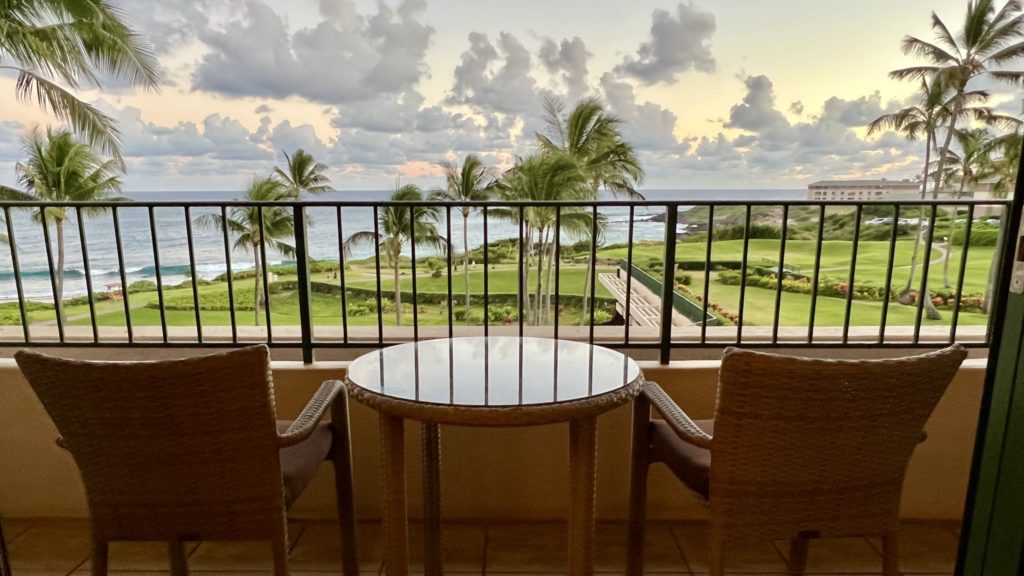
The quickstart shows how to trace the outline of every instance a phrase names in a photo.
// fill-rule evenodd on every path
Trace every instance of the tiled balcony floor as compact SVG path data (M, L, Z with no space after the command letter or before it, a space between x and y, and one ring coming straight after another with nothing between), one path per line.
M556 523L452 524L445 525L446 571L451 574L564 574L566 564L565 525ZM3 523L15 576L61 576L89 573L88 523L78 520L34 520L4 519ZM705 527L699 523L653 523L649 525L646 567L649 573L684 575L706 574ZM900 568L906 575L952 575L957 545L956 527L945 523L906 523L902 531ZM332 522L292 522L290 565L294 576L340 573L338 529ZM271 569L269 546L253 543L199 543L189 547L189 565L193 572L227 575L268 574ZM860 575L881 574L879 543L864 539L812 541L808 569L808 575ZM788 546L784 541L732 545L727 556L727 571L736 574L783 575ZM129 576L166 574L169 568L164 544L123 544L111 545L110 574ZM598 525L595 561L595 571L607 574L623 573L625 564L625 525L616 523L603 523ZM381 528L379 524L360 525L360 565L365 574L380 574L382 570ZM422 570L422 542L418 526L411 531L413 570Z

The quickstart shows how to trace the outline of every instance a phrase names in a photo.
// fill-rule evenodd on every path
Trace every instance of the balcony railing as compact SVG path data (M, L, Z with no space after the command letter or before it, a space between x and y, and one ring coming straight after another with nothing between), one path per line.
M275 347L300 349L308 362L316 349L380 347L412 338L499 333L582 339L616 347L658 350L664 363L677 348L726 346L875 347L927 347L954 341L981 347L989 342L987 299L1006 242L1006 200L945 200L933 201L839 202L805 201L608 201L543 203L494 201L457 204L382 201L46 203L2 202L8 248L0 252L0 346L215 347L262 341ZM402 224L426 208L436 215L433 228ZM292 221L282 235L270 217ZM378 240L359 245L350 239L375 235ZM423 243L434 230L442 242ZM208 225L217 220L237 220L229 226Z

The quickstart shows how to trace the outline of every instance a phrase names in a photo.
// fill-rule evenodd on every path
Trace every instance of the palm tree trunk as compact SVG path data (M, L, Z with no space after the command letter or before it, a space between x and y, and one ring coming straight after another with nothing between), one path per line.
M1000 265L1001 259L1000 249L1003 245L1006 233L1007 217L1006 209L1004 207L1000 219L1000 225L995 249L990 264L988 279L983 306L983 310L986 315L990 313ZM1010 246L1011 251L1014 248Z
M905 286L898 296L897 301L902 304L907 305L912 303L910 295L913 289L913 283L918 263L921 232L925 212L923 207L919 213L917 228L914 234L914 245L908 278ZM934 140L934 134L929 133L926 138L926 147L924 168L922 178L922 182L921 199L925 199L927 194L928 173L932 144Z
M64 289L64 273L65 251L63 220L57 218L55 222L57 245L56 286L57 292L56 297L58 322L63 325L66 320L63 301ZM122 294L126 288L122 287Z
M464 270L465 304L465 321L468 326L471 321L471 311L469 273L468 226L469 212L463 211L463 233L464 255L463 262Z
M946 251L944 257L943 269L944 285L947 289L951 287L949 275L949 265L950 257L954 243L953 240L956 230L956 222L957 210L955 205L953 211L953 215L950 221L948 239L946 243ZM966 180L966 174L961 180L960 185L956 199L959 200L962 196L965 188ZM965 246L969 242L969 238L965 238ZM961 276L965 272L961 270L960 272Z
M541 303L542 295L542 277L544 258L543 258L546 247L545 244L545 231L539 228L539 238L537 270L536 287L535 293L536 293L534 313L534 324L539 326L541 322L541 315L542 307Z
M946 134L944 146L939 151L940 156L937 165L936 172L936 186L933 192L935 199L937 199L942 186L943 170L948 152L955 129L956 123L959 115L963 109L963 95L964 87L960 87L955 97L955 102L953 112L949 120L949 125Z
M394 288L394 294L396 322L396 326L401 326L402 308L401 294L400 277L400 256L396 256L393 260Z
M585 277L584 279L585 283L583 291L582 309L582 313L579 324L582 327L587 320L590 301L590 289L591 283L590 279L593 272L594 266L593 249L592 245L595 240L592 236L590 239L591 246L588 250L587 255L587 265Z
M523 227L525 238L520 238L521 248L522 253L520 257L524 260L522 267L522 279L520 293L520 299L523 301L524 313L527 318L531 317L533 308L529 289L530 267L530 257L532 253L532 234L527 224Z
M255 265L254 288L254 325L259 326L260 308L260 283L262 273L258 247L254 247L254 261Z

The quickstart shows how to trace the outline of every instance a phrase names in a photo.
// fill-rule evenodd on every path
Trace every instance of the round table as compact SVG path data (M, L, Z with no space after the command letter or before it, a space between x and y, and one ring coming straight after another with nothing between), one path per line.
M570 426L570 475L569 572L574 575L592 574L596 474L596 416L632 400L640 391L644 376L635 362L625 355L603 347L580 342L528 337L472 337L418 341L386 348L361 356L349 366L346 377L347 390L354 399L380 412L387 572L391 576L408 574L408 543L404 443L404 418L422 421L424 445L425 571L429 576L442 574L440 524L440 424L472 426L521 426L568 422Z

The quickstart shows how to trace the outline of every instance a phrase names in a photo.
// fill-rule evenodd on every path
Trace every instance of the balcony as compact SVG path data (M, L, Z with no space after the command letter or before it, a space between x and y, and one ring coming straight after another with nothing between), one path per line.
M82 270L64 279L64 298L56 297L56 240L27 216L42 205L3 203L10 246L0 274L12 295L0 340L6 352L25 347L56 348L61 355L107 359L172 357L262 341L273 347L275 394L280 417L294 417L322 380L342 377L349 361L365 350L414 339L456 335L524 334L591 341L625 351L694 418L710 418L714 406L719 352L727 345L794 350L810 355L882 357L959 341L973 350L927 425L928 441L917 449L908 470L901 514L907 533L902 560L905 573L951 574L958 528L963 511L990 339L983 307L991 263L1002 247L999 223L1005 200L888 203L824 202L693 202L481 203L469 227L470 315L466 320L461 220L452 205L438 205L438 228L451 251L430 251L409 237L393 268L378 242L361 254L344 249L352 233L372 232L382 210L414 210L420 203L110 203L100 215L82 217L84 205L69 204L64 270ZM521 429L446 429L443 467L449 572L554 573L563 572L567 431L562 425ZM16 574L84 574L88 557L85 497L71 459L52 442L56 431L11 360L0 360L0 501ZM704 570L704 508L662 469L654 467L650 491L649 571L701 574ZM599 419L597 572L623 573L627 503L630 410L624 406ZM294 573L337 572L331 472L326 467L292 510L291 556ZM356 403L351 414L363 571L381 571L378 414ZM198 226L203 214L227 216L235 208L286 210L295 220L289 259L262 243L246 253L231 230ZM809 573L881 573L877 542L856 540L813 543ZM268 569L269 553L251 546L202 543L191 548L190 563L196 572L253 573ZM766 542L739 549L726 566L734 573L782 573L787 549L779 543ZM166 570L163 546L112 549L112 569L128 573ZM618 219L602 246L579 240L560 225L572 213ZM530 232L529 210L544 208L552 214L547 244L521 249L544 235ZM898 301L918 234L922 254L907 304ZM410 511L415 518L421 509L418 459L411 457ZM901 215L924 213L931 225L917 229L900 223ZM932 298L940 319L930 319L924 293L944 291ZM394 277L405 305L397 321ZM942 269L948 252L951 288L945 289Z

